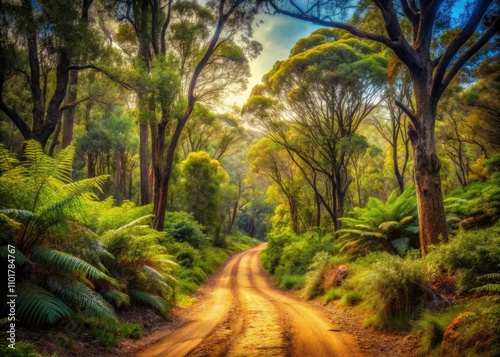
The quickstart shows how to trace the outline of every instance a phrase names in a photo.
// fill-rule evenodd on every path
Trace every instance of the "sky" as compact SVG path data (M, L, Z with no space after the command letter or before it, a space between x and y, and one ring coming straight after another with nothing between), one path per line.
M235 104L241 107L246 101L253 87L257 84L261 83L261 77L270 70L276 61L286 59L296 42L300 39L306 37L321 26L312 24L280 15L271 15L261 14L258 19L264 21L257 26L254 24L254 34L253 39L261 43L263 47L261 54L255 59L250 62L251 76L248 82L247 90L237 95L229 95L224 102L228 106Z

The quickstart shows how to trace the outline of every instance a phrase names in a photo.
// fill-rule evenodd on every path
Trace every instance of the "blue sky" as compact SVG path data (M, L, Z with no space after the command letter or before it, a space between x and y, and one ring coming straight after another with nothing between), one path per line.
M239 106L243 105L248 97L253 87L261 82L262 76L269 71L277 60L282 60L287 58L291 49L299 39L306 37L321 26L279 15L268 15L262 14L257 17L264 22L254 27L254 34L253 39L259 42L263 45L263 49L259 57L250 63L251 72L252 76L249 80L247 91L237 95L231 95L224 101L228 105L236 104Z

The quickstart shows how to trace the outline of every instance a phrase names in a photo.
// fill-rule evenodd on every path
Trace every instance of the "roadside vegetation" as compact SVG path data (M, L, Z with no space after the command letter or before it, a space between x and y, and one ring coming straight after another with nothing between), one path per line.
M282 288L298 290L303 297L346 306L367 316L365 324L375 329L401 331L419 336L421 355L453 354L500 355L499 339L500 247L500 58L498 50L499 5L494 1L360 1L347 4L334 0L311 1L251 0L178 1L170 0L77 0L73 1L26 0L0 2L0 262L16 266L16 350L2 348L0 355L21 356L82 353L82 344L97 354L114 349L122 338L139 339L154 319L169 320L175 305L187 308L193 304L193 293L230 255L268 239L268 246L261 256L262 264ZM324 25L296 42L287 56L272 64L241 107L228 102L231 94L244 92L251 74L250 63L264 48L252 38L256 17L262 11ZM6 293L1 296L0 327L4 330L10 324ZM280 36L270 16L268 40ZM0 291L8 292L5 278Z

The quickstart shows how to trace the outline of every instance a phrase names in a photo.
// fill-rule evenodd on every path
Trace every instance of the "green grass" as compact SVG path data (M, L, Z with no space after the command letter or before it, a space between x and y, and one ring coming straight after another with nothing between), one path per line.
M353 290L355 291L349 291L344 294L341 299L340 303L344 306L354 306L359 304L363 299L363 297L360 292Z
M285 289L292 289L297 290L303 287L304 286L305 278L303 275L293 274L287 274L283 275L279 283L279 287Z
M343 295L342 290L338 288L330 288L322 297L322 299L325 305L333 301L341 299Z

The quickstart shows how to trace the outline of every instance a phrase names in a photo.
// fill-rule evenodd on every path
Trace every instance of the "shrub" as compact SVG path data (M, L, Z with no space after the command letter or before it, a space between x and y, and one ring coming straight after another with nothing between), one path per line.
M289 289L300 289L304 285L305 277L302 275L296 275L286 274L282 276L282 277L279 284L280 288Z
M349 291L344 294L341 299L341 305L348 306L354 306L360 303L363 299L361 293L355 290L351 291Z
M313 257L313 262L310 266L309 272L306 274L306 278L305 285L303 293L303 297L307 299L311 299L321 294L323 289L323 279L327 265L328 267L329 254L325 252L319 252Z
M325 305L332 301L341 299L343 295L343 294L341 290L337 288L330 288L323 296L322 298L324 302Z
M184 212L169 212L166 216L165 229L168 233L171 236L178 242L186 242L190 244L195 248L199 248L204 241L204 236L202 231L202 227L197 223L191 215Z
M371 324L381 328L391 328L391 320L398 320L402 321L402 326L405 324L408 329L410 317L416 313L420 304L426 300L428 292L426 276L424 269L424 261L421 259L403 258L385 253L382 255L381 260L377 261L371 265L362 278L362 283L359 288L362 289L363 295L371 300L379 316L374 316Z
M458 287L462 291L471 291L487 284L487 275L497 273L500 265L500 222L494 226L486 229L473 231L460 231L455 237L451 237L448 243L433 248L427 258L427 259L437 272L444 268L452 275L456 278ZM479 278L482 276L486 276L486 278Z

